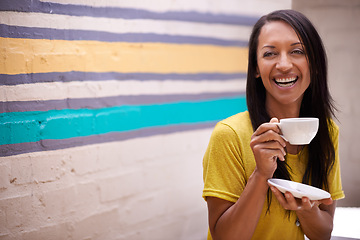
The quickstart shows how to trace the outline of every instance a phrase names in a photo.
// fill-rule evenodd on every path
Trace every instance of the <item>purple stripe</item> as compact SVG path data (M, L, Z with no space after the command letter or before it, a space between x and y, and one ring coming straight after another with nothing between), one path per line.
M72 71L70 72L60 72L40 73L18 74L14 75L0 74L0 85L13 85L33 83L52 82L61 82L84 81L118 80L120 81L125 80L138 80L142 81L151 80L187 80L191 81L204 80L219 80L242 79L247 77L246 73L235 73L231 74L219 73L207 73L185 74L180 74L172 73L168 74L146 73L131 73L109 72L102 73L92 72L84 72Z
M47 39L64 40L91 40L107 42L157 42L181 44L205 44L225 46L231 46L246 47L249 42L240 40L236 41L218 39L216 38L197 37L191 36L184 36L160 34L144 33L131 33L121 34L97 31L79 30L72 30L54 29L44 28L28 27L12 26L0 24L0 37L13 38Z
M197 101L201 100L234 97L245 94L238 92L224 92L222 93L187 94L177 95L138 95L120 96L96 98L71 99L40 101L42 100L30 101L22 101L0 102L0 113L9 112L43 111L67 109L95 109L126 105L138 105L157 104L175 102L182 102Z
M81 137L57 140L48 139L37 142L14 144L4 145L0 145L0 157L4 157L8 156L41 151L59 150L68 148L102 143L111 142L121 141L138 138L164 134L169 134L178 132L189 131L204 129L209 128L213 128L216 122L208 122L208 123L181 125L170 126L149 128L126 132L113 132L106 134Z
M30 12L36 12L58 14L74 16L80 16L103 17L112 18L135 19L146 19L169 20L211 23L215 23L253 26L258 19L258 17L253 17L241 15L220 14L204 13L193 11L188 12L172 11L162 13L139 9L112 7L97 7L77 5L42 2L38 0L0 0L0 11L7 11Z

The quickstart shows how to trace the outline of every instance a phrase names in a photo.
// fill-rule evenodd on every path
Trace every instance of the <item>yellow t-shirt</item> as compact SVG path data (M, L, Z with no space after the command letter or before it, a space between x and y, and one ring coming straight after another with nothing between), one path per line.
M213 132L203 160L203 175L204 183L203 196L205 199L209 196L220 198L232 202L236 202L244 189L246 184L256 165L254 157L250 146L250 142L253 131L248 111L241 113L237 114L222 121L217 124ZM265 201L260 219L254 233L252 239L304 239L304 234L299 226L295 225L297 217L295 212L291 212L289 217L279 203L273 194L270 208L270 212L266 213L267 207L267 201ZM334 122L334 128L331 132L331 135L335 149L335 162L329 177L329 190L333 200L339 199L344 197L341 184L339 158L338 153L338 137L339 131ZM298 155L287 154L286 161L291 169L290 173L293 181L301 182L305 171L307 158L307 146ZM211 239L210 233L207 239Z

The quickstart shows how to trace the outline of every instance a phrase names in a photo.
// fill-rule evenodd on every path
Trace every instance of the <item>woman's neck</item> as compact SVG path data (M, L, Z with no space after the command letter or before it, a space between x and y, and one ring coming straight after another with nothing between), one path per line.
M288 104L274 103L276 102L270 101L266 101L266 109L268 113L270 118L277 117L279 120L285 118L294 118L299 117L300 113L301 101L299 102L295 102Z
M270 107L267 111L270 117L271 118L275 117L279 119L290 118L295 118L299 117L300 111L301 110L294 110L289 107L290 108L278 111L271 108Z

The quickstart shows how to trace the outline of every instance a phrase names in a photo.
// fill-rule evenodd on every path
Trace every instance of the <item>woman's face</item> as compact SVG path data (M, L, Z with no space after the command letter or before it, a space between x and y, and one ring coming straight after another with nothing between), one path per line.
M310 81L310 71L304 47L297 35L290 25L282 21L274 21L265 24L261 29L258 41L257 54L257 60L258 64L257 69L257 77L260 76L267 92L266 97L266 101L267 107L281 107L296 104L296 106L300 107L304 92L309 87Z

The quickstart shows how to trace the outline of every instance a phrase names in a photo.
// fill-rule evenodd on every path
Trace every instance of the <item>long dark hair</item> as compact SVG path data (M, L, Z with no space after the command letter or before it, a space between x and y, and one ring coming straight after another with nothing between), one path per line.
M328 88L327 77L327 58L322 41L318 33L310 21L302 14L293 10L279 10L271 13L260 18L254 26L250 37L246 94L247 100L247 105L253 128L256 129L263 123L271 121L265 105L266 91L260 77L256 78L257 72L257 54L258 40L261 29L266 23L274 21L282 21L288 24L294 29L300 40L305 48L306 56L309 64L310 72L310 85L304 94L300 111L300 117L315 117L319 118L319 129L317 135L308 146L308 162L302 182L322 189L329 190L329 186L327 177L335 161L335 151L331 140L330 133L332 126L331 118L334 114L335 107ZM278 160L278 166L273 177L286 179L290 180L289 170L284 162Z

